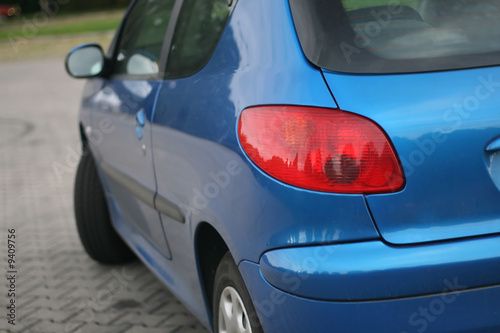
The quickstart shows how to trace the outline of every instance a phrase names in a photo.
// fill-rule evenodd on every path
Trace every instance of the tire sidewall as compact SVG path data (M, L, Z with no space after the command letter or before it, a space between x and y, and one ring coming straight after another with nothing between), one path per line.
M214 332L219 333L219 307L222 293L226 287L231 287L235 289L239 295L245 307L253 333L263 333L262 327L256 311L247 289L231 254L228 252L223 258L220 263L215 276L213 299L212 298L213 320Z
M78 233L82 244L88 255L98 262L105 264L123 264L134 260L136 257L119 235L112 224L105 195L98 173L93 156L88 149L85 149L80 161L75 178L74 195L74 203L75 217Z

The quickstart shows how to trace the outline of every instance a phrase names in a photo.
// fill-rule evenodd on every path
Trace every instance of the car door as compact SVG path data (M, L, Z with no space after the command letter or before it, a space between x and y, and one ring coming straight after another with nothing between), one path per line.
M204 200L201 196L209 175L206 170L212 170L216 173L225 169L228 162L209 148L209 139L222 130L232 133L227 119L223 119L224 112L216 112L227 106L227 97L230 93L227 82L221 82L224 75L221 70L231 71L234 69L221 67L209 69L208 63L237 1L217 0L184 0L178 16L170 47L165 74L166 79L160 90L153 122L153 145L155 169L158 182L158 191L155 202L157 208L161 213L162 220L175 262L182 266L177 268L175 274L188 276L195 265L194 253L186 251L186 244L192 243L192 216L203 202L193 208L192 200Z
M130 8L117 40L113 56L113 63L109 79L102 81L102 87L93 98L94 108L92 115L93 128L99 130L101 137L97 149L100 156L100 165L124 221L131 224L166 256L170 258L170 253L158 212L154 208L154 200L156 185L151 147L151 122L154 113L158 92L162 84L161 77L162 49L176 0L139 0Z

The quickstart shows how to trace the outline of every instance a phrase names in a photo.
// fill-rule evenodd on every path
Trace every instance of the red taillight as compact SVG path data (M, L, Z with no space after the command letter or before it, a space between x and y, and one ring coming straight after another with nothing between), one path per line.
M401 189L404 185L404 178L400 164L390 143L384 132L373 122L359 115L334 109L288 106L265 106L245 109L242 113L239 122L239 139L244 150L253 162L271 176L285 183L302 188L318 191L340 193L372 193L393 192Z

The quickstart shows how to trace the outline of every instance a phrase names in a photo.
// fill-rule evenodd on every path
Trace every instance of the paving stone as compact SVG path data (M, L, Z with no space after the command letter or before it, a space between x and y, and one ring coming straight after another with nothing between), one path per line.
M116 323L128 323L139 326L146 327L158 327L168 319L164 316L158 315L143 314L135 312L136 313L129 313L128 315L121 318Z
M164 333L169 332L164 329L166 328L155 328L147 327L140 325L135 325L131 327L124 332L122 333Z

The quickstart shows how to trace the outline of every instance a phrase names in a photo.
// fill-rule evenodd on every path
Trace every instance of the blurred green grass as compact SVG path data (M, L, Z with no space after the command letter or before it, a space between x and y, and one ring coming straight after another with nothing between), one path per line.
M41 20L39 16L30 17L26 16L13 20L5 20L0 23L0 62L32 60L50 58L62 58L73 48L84 43L97 43L102 45L104 49L108 47L123 16L124 10L100 11L99 12L72 14L63 14Z
M369 7L380 6L408 6L413 8L417 8L419 0L401 0L397 1L377 0L343 0L344 7L348 10L352 10L357 9Z
M51 36L72 34L101 32L114 30L118 27L123 15L123 10L116 11L78 14L67 14L50 18L46 17L42 20L40 19L25 17L13 20L6 20L0 24L0 39L19 38L19 37L30 38L33 36Z

